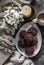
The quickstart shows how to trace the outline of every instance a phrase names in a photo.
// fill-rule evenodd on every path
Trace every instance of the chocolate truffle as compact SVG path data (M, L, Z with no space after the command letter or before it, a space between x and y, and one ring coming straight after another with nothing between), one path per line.
M20 32L20 37L23 38L24 38L27 33L27 31L23 30Z
M22 48L26 47L25 46L24 39L20 39L18 42L18 46Z
M27 33L27 34L24 38L25 43L28 43L32 42L33 38L32 34Z
M26 54L28 54L28 55L33 53L34 52L34 48L32 47L27 47L25 50Z
M35 36L37 33L37 29L34 27L32 27L28 29L28 32Z
M32 45L34 46L35 45L38 43L38 40L36 36L34 36L33 39Z

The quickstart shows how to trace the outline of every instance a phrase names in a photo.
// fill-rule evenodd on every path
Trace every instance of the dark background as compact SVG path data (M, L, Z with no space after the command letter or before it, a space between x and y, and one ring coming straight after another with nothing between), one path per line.
M34 56L36 57L31 58L35 64L36 65L44 65L44 26L39 26L41 25L37 24L41 32L42 36L42 46L40 52L39 51L38 55ZM37 15L40 11L44 10L44 0L32 0L31 4L35 7L36 12L35 17L35 19ZM18 32L18 30L15 31ZM1 3L0 2L0 4L1 4Z

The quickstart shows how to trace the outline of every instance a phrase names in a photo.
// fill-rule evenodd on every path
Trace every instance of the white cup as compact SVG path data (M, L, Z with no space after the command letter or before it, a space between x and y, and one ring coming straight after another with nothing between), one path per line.
M36 18L32 20L34 22L32 23L37 23L42 26L44 26L44 20L43 22L41 21L40 21L39 17L42 13L44 16L44 11L40 11L42 12L39 12Z

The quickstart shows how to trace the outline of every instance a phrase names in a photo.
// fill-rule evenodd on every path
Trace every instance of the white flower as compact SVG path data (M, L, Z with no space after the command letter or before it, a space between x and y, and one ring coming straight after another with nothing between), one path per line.
M19 19L19 13L17 11L14 13L14 17L17 19Z
M14 24L15 29L17 29L17 24Z
M5 22L7 22L8 24L13 25L17 29L17 24L19 24L20 21L22 22L25 20L23 19L23 12L21 11L20 10L22 10L20 9L21 8L21 6L20 7L15 7L13 8L10 6L8 7L8 10L5 11L5 15L4 14ZM20 10L19 10L20 9Z
M23 15L18 16L23 19Z
M8 22L9 25L11 22L10 18L7 22Z
M2 17L6 18L9 14L10 13L7 13Z
M9 13L9 10L7 10L3 12L8 13Z
M18 9L18 7L15 7L15 9Z
M19 6L20 9L23 7Z
M15 24L15 21L13 21L10 23L11 25Z
M19 21L19 20L16 21L18 25Z
M23 14L22 10L21 12L20 10L19 14Z
M11 8L10 13L14 13L15 11L16 10L12 9Z

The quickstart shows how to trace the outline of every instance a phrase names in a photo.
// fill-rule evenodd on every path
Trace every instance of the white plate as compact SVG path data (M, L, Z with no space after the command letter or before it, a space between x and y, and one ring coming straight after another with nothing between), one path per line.
M26 55L25 51L24 50L24 49L18 47L19 35L20 31L23 30L28 30L28 27L29 29L32 25L33 24L29 22L29 23L24 24L20 29L17 34L15 38L15 42L17 50L23 55L27 57L33 57L38 54L38 53L40 50L42 42L42 38L41 33L37 25L35 24L34 23L34 27L38 29L37 37L38 39L38 44L33 48L35 48L34 53L30 55Z

